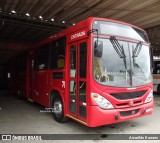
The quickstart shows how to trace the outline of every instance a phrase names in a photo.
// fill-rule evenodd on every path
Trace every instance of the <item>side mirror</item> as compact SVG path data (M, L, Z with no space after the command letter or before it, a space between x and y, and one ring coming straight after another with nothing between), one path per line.
M94 48L94 57L101 58L103 53L103 42L101 41L97 41L99 40L95 41Z
M153 47L150 47L150 57L151 65L151 69L155 69L155 67L153 57Z

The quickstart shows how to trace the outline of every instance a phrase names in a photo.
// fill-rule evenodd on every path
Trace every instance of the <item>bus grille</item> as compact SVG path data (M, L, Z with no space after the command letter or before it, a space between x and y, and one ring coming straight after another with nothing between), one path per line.
M121 93L113 93L109 94L111 95L117 99L121 100L130 99L138 98L143 96L147 91L148 90L144 90L142 91L135 92Z

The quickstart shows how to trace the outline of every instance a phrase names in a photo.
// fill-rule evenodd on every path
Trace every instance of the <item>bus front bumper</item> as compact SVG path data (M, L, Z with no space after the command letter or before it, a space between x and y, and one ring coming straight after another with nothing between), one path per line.
M148 103L141 105L133 107L120 109L114 109L106 110L102 109L97 106L91 106L88 117L88 121L87 125L91 127L95 127L105 125L114 123L121 122L135 118L136 118L147 115L152 114L153 110L153 100L149 103Z

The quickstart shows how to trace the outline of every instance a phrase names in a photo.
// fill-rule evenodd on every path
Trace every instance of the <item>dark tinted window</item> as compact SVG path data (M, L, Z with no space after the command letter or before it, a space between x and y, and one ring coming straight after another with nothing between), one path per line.
M49 47L50 47L48 43L47 45L45 45L37 49L36 48L35 62L35 69L38 70L43 70L48 68L49 53Z
M87 57L87 44L85 43L80 43L80 76L81 78L85 78L86 76L86 71Z
M51 43L51 51L50 64L50 68L53 69L62 69L65 65L65 50L66 42L65 38L61 38L63 39L59 39Z

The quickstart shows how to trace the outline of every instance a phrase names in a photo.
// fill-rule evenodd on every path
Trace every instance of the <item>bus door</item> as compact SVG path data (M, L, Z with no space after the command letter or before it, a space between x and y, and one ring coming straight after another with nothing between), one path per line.
M69 78L69 114L74 117L84 121L86 121L87 114L86 111L86 105L87 107L86 98L86 78L87 60L87 40L84 40L73 43L72 42L69 46L69 57L70 61Z

